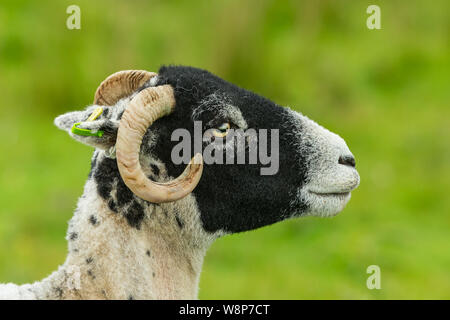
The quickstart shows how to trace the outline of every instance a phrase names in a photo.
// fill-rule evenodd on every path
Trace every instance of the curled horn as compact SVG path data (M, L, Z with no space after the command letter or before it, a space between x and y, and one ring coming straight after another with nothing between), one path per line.
M174 92L170 84L154 87L148 87L139 92L129 103L120 121L116 144L116 153L118 168L122 178L130 190L142 199L155 203L160 203L174 201L182 198L192 192L199 182L203 169L203 160L201 154L196 154L192 159L184 171L178 178L164 183L151 181L142 170L139 160L140 149L144 135L153 122L162 117L171 113L175 106ZM123 90L126 94L117 89L112 90L114 99L130 94L131 89L136 87L136 83L131 84L123 84ZM121 78L130 79L136 79L132 70L124 73L119 73ZM99 101L113 101L105 97L100 89ZM110 76L105 82L115 83ZM145 82L143 77L138 83ZM117 84L111 85L116 89Z
M94 104L99 105L107 105L112 106L119 100L130 95L152 78L158 74L142 70L126 70L117 72L111 75L102 82L96 91L94 99Z

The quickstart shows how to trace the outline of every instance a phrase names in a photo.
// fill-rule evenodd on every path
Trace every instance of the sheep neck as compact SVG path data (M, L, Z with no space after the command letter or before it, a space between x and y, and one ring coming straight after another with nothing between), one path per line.
M131 227L121 213L111 212L103 198L99 197L95 191L95 183L89 179L84 194L79 201L77 209L69 224L67 239L69 243L69 253L63 266L40 283L33 285L37 298L52 299L196 299L198 294L198 285L204 256L208 248L216 236L205 234L199 223L198 213L192 198L187 197L181 203L156 205L148 208L147 217L138 229ZM171 215L171 210L176 212L178 219ZM184 223L181 229L180 218Z

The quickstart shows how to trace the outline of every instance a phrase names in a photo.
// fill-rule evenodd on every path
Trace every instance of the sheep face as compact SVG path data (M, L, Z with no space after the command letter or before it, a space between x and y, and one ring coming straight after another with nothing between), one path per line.
M174 151L181 142L172 138L175 131L182 129L193 138L189 143L191 152L198 148L199 137L201 152L214 150L211 155L225 149L223 163L205 163L200 182L192 194L197 204L202 228L209 233L218 232L232 233L254 229L293 217L309 215L330 216L339 213L350 199L350 192L359 185L359 176L354 167L354 159L344 140L302 115L287 108L282 107L267 99L229 83L203 70L187 67L162 67L157 76L145 85L156 86L169 84L174 88L176 104L175 109L170 115L159 119L148 129L141 147L140 163L151 180L163 181L182 173L185 164L174 161ZM130 98L125 98L112 107L104 107L104 113L95 121L83 124L87 129L105 131L102 137L80 137L69 132L73 123L86 120L96 106L91 107L84 111L71 113L58 117L55 122L57 126L68 131L75 139L98 148L94 155L91 175L96 181L99 193L114 211L128 210L125 214L130 225L138 227L145 215L145 201L138 199L125 185L120 177L115 160L104 155L115 143L118 124ZM252 138L245 137L243 149L219 136L226 136L231 128L236 132L247 132L252 129L257 133L256 140L261 140L259 133L265 130L268 152L271 163L264 163L258 155L256 163L250 163ZM237 160L243 151L246 161L241 164ZM227 155L233 155L234 161L226 162Z

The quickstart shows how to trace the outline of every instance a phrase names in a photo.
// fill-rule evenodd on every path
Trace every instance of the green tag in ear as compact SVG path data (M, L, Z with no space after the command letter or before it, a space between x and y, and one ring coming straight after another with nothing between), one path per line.
M102 130L100 130L94 133L91 130L87 129L78 128L78 126L83 122L79 122L74 124L71 130L74 134L82 136L91 136L102 137L104 133Z
M104 133L104 131L100 130L94 133L91 130L87 129L78 128L78 127L82 122L77 122L79 123L75 123L72 127L71 132L77 135L84 136L89 136L102 137ZM85 122L90 122L96 120L103 112L103 108L98 106Z

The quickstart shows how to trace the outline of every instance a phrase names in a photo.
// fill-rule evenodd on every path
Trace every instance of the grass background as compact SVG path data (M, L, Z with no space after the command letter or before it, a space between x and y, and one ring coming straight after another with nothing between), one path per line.
M450 4L447 0L425 1L268 1L98 1L2 0L0 6L0 282L30 282L43 278L63 263L66 253L65 231L88 173L92 150L73 141L52 125L53 118L66 111L83 108L92 101L95 88L107 75L122 69L144 69L156 71L161 64L175 63L205 68L230 81L298 110L344 138L356 157L361 183L344 212L331 219L307 218L284 222L254 231L222 238L213 245L206 258L200 285L200 299L277 299L415 299L450 298L450 182ZM366 7L374 3L381 7L381 30L366 29ZM81 7L81 30L67 30L66 7L75 3ZM381 268L381 290L368 290L366 268L373 263Z

